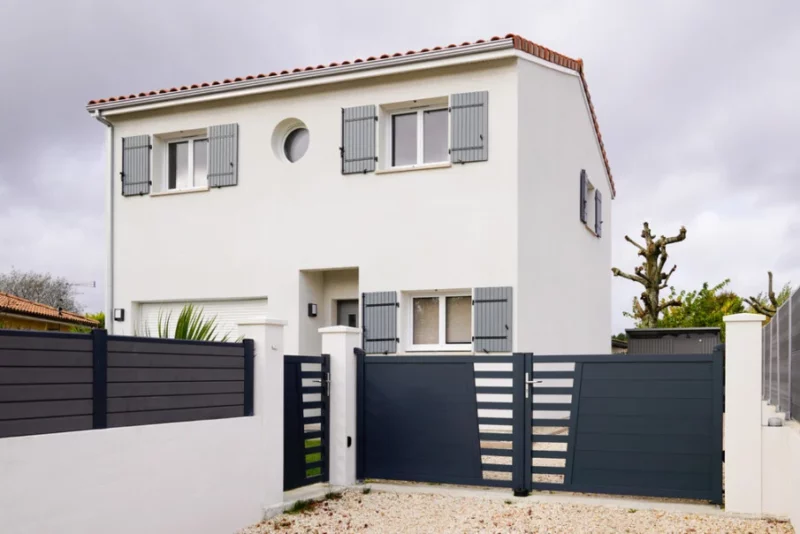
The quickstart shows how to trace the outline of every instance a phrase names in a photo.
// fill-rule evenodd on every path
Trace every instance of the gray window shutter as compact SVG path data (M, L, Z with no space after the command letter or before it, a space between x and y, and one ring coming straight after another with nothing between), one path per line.
M376 129L377 117L375 104L342 109L342 143L340 148L341 166L341 174L367 173L375 170L377 161L376 148Z
M475 288L473 304L474 326L474 332L473 343L475 352L512 352L512 287L490 287L488 288Z
M151 146L149 134L122 138L122 170L120 174L122 185L122 196L129 196L149 194L151 185L150 174L150 158Z
M455 163L462 163L488 160L488 91L454 94L450 96L451 129L451 146L450 150L451 161Z
M363 303L363 350L367 353L395 353L397 349L397 310L398 304L396 292L374 292L372 293L363 293L362 297Z
M238 182L238 124L219 125L209 127L209 158L208 183L210 187L236 186Z
M597 237L601 237L602 229L602 198L601 194L599 190L595 190L595 232Z
M580 177L580 219L582 223L587 223L588 215L587 205L588 199L588 182L585 170L581 170Z

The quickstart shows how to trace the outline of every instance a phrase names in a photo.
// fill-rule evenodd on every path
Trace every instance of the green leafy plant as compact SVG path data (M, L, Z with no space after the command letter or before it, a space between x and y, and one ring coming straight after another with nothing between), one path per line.
M371 493L371 489L370 487L366 487L362 489L362 494L366 495Z
M161 338L202 341L218 341L225 342L230 341L228 332L221 336L218 332L218 324L217 315L206 319L203 314L203 309L192 304L186 304L181 310L178 316L173 330L171 325L172 313L160 311L158 317L156 337ZM145 335L151 335L147 331Z

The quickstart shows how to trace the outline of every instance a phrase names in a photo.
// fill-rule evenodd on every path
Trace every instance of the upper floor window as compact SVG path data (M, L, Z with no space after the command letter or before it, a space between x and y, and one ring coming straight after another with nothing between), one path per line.
M448 166L452 163L468 163L488 160L489 115L488 111L489 95L487 91L466 92L377 105L368 103L342 108L340 157L342 174L351 174L393 172Z
M449 113L445 107L441 109L428 109L409 112L400 112L392 115L391 143L391 155L392 167L396 167L445 162L449 160L448 149L448 135Z
M581 221L586 227L590 231L597 237L601 237L602 231L602 193L591 183L585 170L581 170L580 177L580 217Z
M208 187L208 138L193 138L180 140L168 141L167 166L165 190L180 190L204 187Z
M238 185L238 124L232 123L195 129L161 133L153 135L143 134L122 138L121 192L124 197L152 194L167 194L178 192L206 191L211 189Z

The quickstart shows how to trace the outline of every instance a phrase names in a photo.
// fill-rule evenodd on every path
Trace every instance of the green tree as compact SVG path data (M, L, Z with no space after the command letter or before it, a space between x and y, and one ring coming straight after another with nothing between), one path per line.
M99 325L97 328L104 329L105 327L105 316L104 312L99 312L93 313L86 314L86 318L92 319L98 321Z
M673 286L670 290L669 300L681 300L682 306L665 309L656 326L662 328L718 327L722 329L724 325L723 317L732 314L741 313L745 311L743 299L727 287L731 281L727 279L712 287L706 281L699 290L691 291L683 290L678 294ZM637 328L645 327L640 320L637 324Z
M93 313L85 314L85 317L96 320L100 324L96 328L101 329L105 329L105 317L104 312ZM92 328L84 326L73 326L71 329L72 332L81 333L87 333L91 332Z

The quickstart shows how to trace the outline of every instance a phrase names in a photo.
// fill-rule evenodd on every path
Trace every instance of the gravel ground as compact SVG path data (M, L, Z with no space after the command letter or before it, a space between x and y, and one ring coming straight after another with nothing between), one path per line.
M332 533L355 532L394 533L610 533L622 532L629 533L792 533L794 529L787 523L765 520L749 520L707 515L557 503L544 503L522 500L506 501L473 497L373 492L364 495L360 490L351 490L344 493L341 497L314 504L310 510L294 514L285 514L242 530L239 534L258 534L271 532L298 533Z

